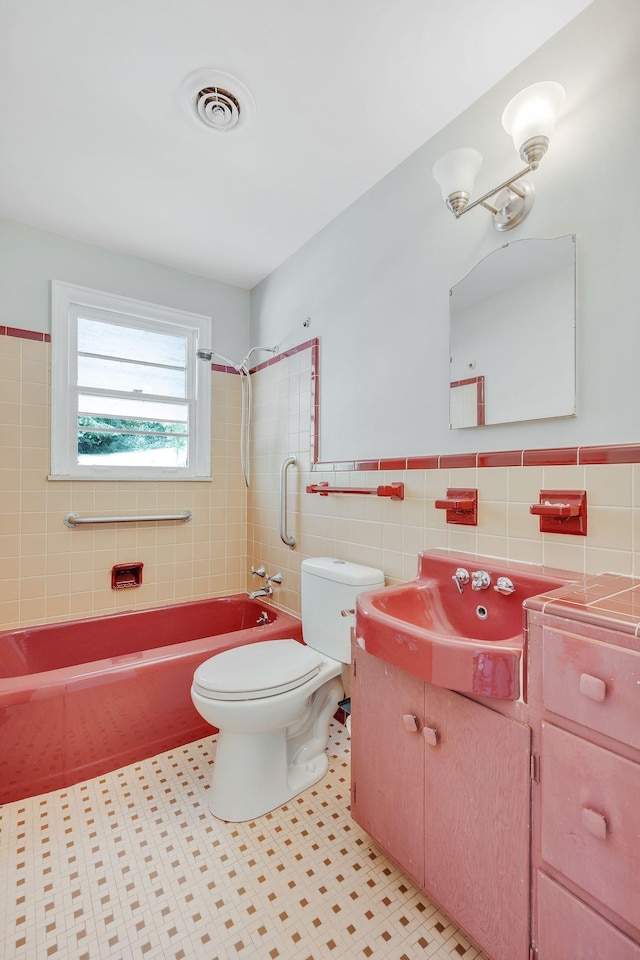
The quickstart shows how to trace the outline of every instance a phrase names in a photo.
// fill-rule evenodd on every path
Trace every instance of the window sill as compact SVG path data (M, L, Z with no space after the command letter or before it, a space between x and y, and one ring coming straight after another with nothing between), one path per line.
M47 480L52 481L98 482L116 482L120 481L125 482L208 482L212 482L213 478L209 476L183 477L179 476L128 476L98 474L94 476L60 475L48 475Z

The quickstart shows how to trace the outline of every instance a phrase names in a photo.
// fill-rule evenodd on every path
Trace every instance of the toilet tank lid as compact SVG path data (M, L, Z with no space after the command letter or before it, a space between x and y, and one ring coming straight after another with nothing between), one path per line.
M301 565L301 570L319 577L336 582L360 587L384 584L384 575L381 570L363 565L328 557L304 559Z

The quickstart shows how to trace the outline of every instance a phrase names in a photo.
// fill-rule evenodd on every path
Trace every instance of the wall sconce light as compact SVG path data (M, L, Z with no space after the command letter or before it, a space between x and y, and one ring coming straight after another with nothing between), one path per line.
M482 155L472 147L455 149L440 157L433 167L433 176L440 187L444 201L457 218L480 204L491 212L495 228L501 232L511 229L523 221L531 209L534 198L534 189L530 181L520 179L537 169L548 148L550 138L565 98L564 88L557 82L544 81L525 88L508 103L502 115L503 128L512 136L517 152L528 166L470 204L469 199L478 172L482 163Z

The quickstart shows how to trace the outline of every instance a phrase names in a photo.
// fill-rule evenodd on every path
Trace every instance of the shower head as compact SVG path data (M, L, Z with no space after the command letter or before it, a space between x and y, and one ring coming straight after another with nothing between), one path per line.
M237 370L239 369L238 365L232 360L224 355L217 352L209 348L199 348L196 352L197 358L209 362L215 357L220 360L225 364Z

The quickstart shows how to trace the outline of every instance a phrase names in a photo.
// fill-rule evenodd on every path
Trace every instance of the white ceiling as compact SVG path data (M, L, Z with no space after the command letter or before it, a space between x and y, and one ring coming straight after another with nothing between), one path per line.
M283 262L294 251L589 4L586 0L304 0L0 0L0 215L130 254L249 288ZM253 121L237 132L220 134L203 127L190 115L182 87L188 75L204 67L234 74L252 93L256 106Z

